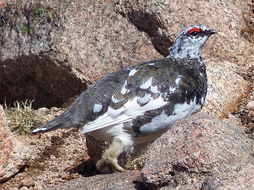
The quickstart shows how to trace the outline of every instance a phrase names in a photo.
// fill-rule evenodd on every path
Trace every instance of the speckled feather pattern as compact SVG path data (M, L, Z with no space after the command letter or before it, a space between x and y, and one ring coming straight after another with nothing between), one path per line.
M71 117L74 124L84 128L85 131L88 131L89 123L96 121L99 117L108 112L109 108L113 110L118 110L135 98L137 98L137 110L152 100L156 103L156 101L160 96L166 104L156 109L144 111L144 115L137 115L136 118L132 118L132 127L127 129L140 134L139 128L143 125L151 121L153 117L158 116L164 111L165 114L169 116L173 114L173 109L175 104L182 104L186 102L188 103L195 98L196 104L202 106L201 98L206 96L206 80L205 66L198 60L177 60L169 58L157 60L144 63L121 70L108 76L92 86L80 96L67 112L68 117ZM102 105L100 112L94 112L95 105ZM174 87L175 91L169 91ZM75 112L74 110L79 110L79 112ZM133 74L133 69L136 72ZM200 73L204 73L201 76Z
M98 129L97 127L89 129L89 124L96 122L97 119L109 111L109 109L114 110L118 110L128 103L136 98L136 109L144 107L149 101L153 101L154 105L160 97L164 102L161 106L159 105L154 109L144 111L142 115L137 115L128 120L116 124L125 124L127 132L137 135L142 135L141 127L152 121L155 116L161 117L162 111L166 116L170 116L174 114L174 105L187 103L188 105L195 97L195 103L201 108L204 102L200 100L205 98L207 90L207 79L204 64L197 59L180 59L166 58L164 59L155 60L143 63L123 69L111 74L99 81L81 94L77 100L72 105L61 117L68 121L71 121L71 125L81 127L85 133ZM150 134L157 131L155 129L161 130L161 128L157 126L151 126ZM168 125L176 121L174 119L171 121L163 125ZM149 130L145 129L144 135L149 134ZM123 114L124 110L123 111L115 114ZM112 124L106 125L103 127L107 127ZM114 115L111 115L114 120Z

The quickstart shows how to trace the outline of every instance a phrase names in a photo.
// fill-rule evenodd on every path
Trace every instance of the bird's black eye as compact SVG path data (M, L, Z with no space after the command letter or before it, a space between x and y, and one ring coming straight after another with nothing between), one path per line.
M192 32L191 33L192 36L197 36L198 34L198 32L196 31L194 31Z

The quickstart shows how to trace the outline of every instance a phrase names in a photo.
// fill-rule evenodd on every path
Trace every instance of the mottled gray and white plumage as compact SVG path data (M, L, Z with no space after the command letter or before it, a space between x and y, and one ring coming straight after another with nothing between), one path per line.
M118 165L117 160L118 156L123 152L128 151L132 151L136 146L152 142L168 129L175 122L199 111L203 106L207 92L207 79L205 66L200 56L201 49L210 35L214 34L217 32L200 25L193 25L182 31L170 51L168 57L161 59L146 62L125 68L111 74L100 80L82 93L76 100L63 114L44 125L34 130L33 133L37 133L44 132L59 128L79 127L82 133L87 133L98 139L111 142L110 146L103 154L101 160L97 162L97 168L103 170L108 164L118 171L123 171L122 167Z

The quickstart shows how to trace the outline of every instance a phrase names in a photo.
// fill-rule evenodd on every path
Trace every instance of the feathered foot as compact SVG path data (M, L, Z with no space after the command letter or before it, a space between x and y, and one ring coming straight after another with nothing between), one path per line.
M114 138L112 143L109 147L109 148L104 151L101 158L96 164L97 169L101 171L102 172L108 172L114 170L119 171L121 172L125 170L118 164L118 160L117 159L120 154L124 151L124 146L121 140L117 138Z

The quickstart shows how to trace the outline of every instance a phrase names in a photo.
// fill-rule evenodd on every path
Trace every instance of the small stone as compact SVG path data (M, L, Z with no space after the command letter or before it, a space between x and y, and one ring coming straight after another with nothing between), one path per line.
M32 179L26 178L21 181L21 186L24 187L24 186L27 187L34 187L35 185L35 183Z
M250 110L248 114L249 117L254 118L254 110Z
M52 160L56 159L56 156L54 155L50 155L50 159Z
M43 116L48 114L50 110L48 108L44 107L43 107L41 108L40 108L36 111L38 115Z
M31 142L28 144L32 145L36 145L36 142Z
M43 185L43 183L38 181L35 181L35 185L37 189L41 189Z
M25 186L24 186L19 189L21 190L28 190L29 188Z
M247 109L253 109L254 111L254 101L252 101L248 102L248 104L246 106Z

